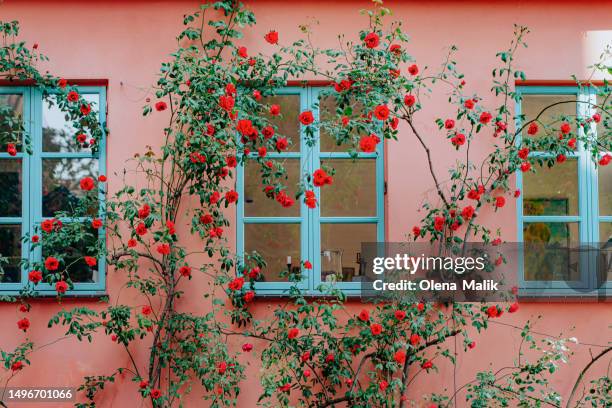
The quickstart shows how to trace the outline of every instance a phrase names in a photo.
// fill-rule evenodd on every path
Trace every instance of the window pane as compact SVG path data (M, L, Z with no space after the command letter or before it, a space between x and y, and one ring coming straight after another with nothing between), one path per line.
M300 205L297 201L293 206L286 208L274 199L266 196L262 182L260 171L261 166L257 162L250 161L246 164L244 172L245 176L244 201L245 216L269 217L296 216L300 216ZM285 160L271 160L275 163L279 163L285 168L287 179L282 179L278 181L287 187L286 194L294 200L300 175L300 159L287 159Z
M580 277L579 265L580 261L579 251L571 250L580 244L579 223L549 223L539 222L537 223L524 223L523 228L523 237L525 245L525 280L534 281L578 281ZM559 248L554 250L550 248Z
M603 276L608 281L612 281L612 222L607 222L605 223L600 223L599 229L600 231L601 253L600 268L602 268L599 273L599 276Z
M22 175L22 159L8 159L6 160L0 160L0 217L17 217L21 216L22 202L22 188L23 184Z
M269 282L274 281L288 281L288 277L281 277L281 272L287 271L287 257L291 257L292 271L299 272L301 260L300 253L300 224L245 224L245 252L249 252L255 251L265 259L267 266L262 269L263 277L263 281Z
M0 140L5 141L10 140L14 140L14 131L23 131L23 124L22 120L23 114L23 95L19 94L0 94ZM21 146L17 144L16 149L21 152ZM6 151L6 146L1 146L2 151Z
M576 95L523 95L522 108L522 114L525 115L525 122L535 119L545 108L556 103L561 103L543 111L539 118L539 124L551 125L558 121L560 116L564 115L571 116L576 116L577 109L575 101L577 97ZM540 131L534 136L542 136L546 134L540 125ZM574 124L570 122L574 131L575 129ZM526 128L523 136L527 136Z
M43 245L43 259L50 255L54 256L61 255L63 258L60 263L60 267L58 271L64 271L66 267L68 274L73 282L96 282L99 276L97 263L94 267L88 266L83 257L86 256L95 256L96 252L96 246L98 239L98 232L89 226L87 226L82 235L83 239L74 239L69 242L64 241L54 242L56 241L48 242L46 239Z
M320 151L325 152L347 152L353 145L352 139L341 145L337 144L336 136L331 135L323 126L320 130ZM336 97L328 96L319 100L321 122L334 121L339 121L340 119L336 110L337 108ZM343 112L348 116L354 117L363 111L362 107L355 104L348 106L343 106Z
M524 192L523 207L524 215L577 215L579 210L578 189L578 168L576 160L569 160L561 164L557 164L551 168L543 167L538 169L538 173L524 173L524 181L523 186Z
M21 225L0 225L0 257L4 258L4 260L0 262L0 282L9 283L21 282L21 273L19 263L21 259Z
M344 281L348 282L355 281L359 281L364 273L367 265L360 265L358 259L360 259L362 243L371 242L377 242L377 228L376 224L321 224L321 280L325 282Z
M72 124L72 120L66 120L66 114L60 110L55 101L57 96L52 96L47 100L43 100L43 151L50 152L71 152L81 150L77 147L76 138L76 132ZM88 101L91 105L92 110L97 110L99 107L99 94L82 94L83 98ZM87 142L91 137L87 135Z
M42 200L43 216L48 217L54 216L55 212L62 210L69 210L77 204L79 197L83 197L84 193L79 184L81 179L88 176L96 179L98 175L98 159L43 159L43 196ZM89 213L93 214L97 213L97 208L91 208Z
M300 124L298 117L301 112L300 105L300 95L278 95L264 98L264 103L270 105L275 104L280 106L281 114L278 116L274 116L268 115L268 119L277 127L276 133L286 138L291 144L287 150L296 152L300 150Z
M599 214L605 216L612 215L612 164L607 166L598 166L598 184L599 206Z
M328 166L335 169L334 183L330 186L321 187L321 216L376 216L376 205L377 201L376 190L376 161L373 159L358 159L354 161L350 159L335 159L331 160L322 160L322 165Z

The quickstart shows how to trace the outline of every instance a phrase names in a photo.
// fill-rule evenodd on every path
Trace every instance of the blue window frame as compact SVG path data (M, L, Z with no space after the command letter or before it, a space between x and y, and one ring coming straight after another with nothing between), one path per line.
M5 180L1 185L0 216L0 253L9 260L0 279L0 294L15 294L27 283L29 270L18 263L22 259L27 259L31 262L40 262L43 256L41 246L30 252L30 240L22 240L23 236L35 234L35 229L43 220L53 218L54 212L62 207L77 189L80 179L86 176L96 177L100 174L106 174L106 137L99 141L99 151L93 155L90 151L73 149L70 142L75 136L70 124L56 105L48 103L54 96L43 98L42 90L33 87L0 87L0 104L11 104L14 112L22 117L25 133L30 138L32 153L28 154L19 150L16 156L10 156L5 149L0 153L0 180ZM105 259L98 259L97 269L90 270L91 276L76 280L72 277L75 286L70 295L92 295L103 294L106 286ZM99 115L99 119L104 130L106 117L106 87L84 86L78 88L79 93L90 102ZM35 288L41 295L55 295L56 291L51 285L41 282ZM104 200L104 194L101 190L99 198L101 212ZM60 219L64 224L84 219ZM102 240L105 236L105 231L101 229L97 232ZM11 205L10 200L18 200L19 205Z
M518 242L525 242L541 239L541 234L545 234L549 242L570 243L572 247L601 247L607 242L612 243L612 173L608 167L599 167L594 164L588 152L580 145L575 152L567 156L567 161L550 169L540 168L537 174L517 172L517 187L523 192L517 202ZM571 296L604 295L612 289L612 273L599 265L595 251L582 251L577 255L567 255L568 264L555 269L552 275L542 274L542 270L537 271L535 265L529 266L529 251L525 251L519 262L519 279L522 296ZM521 125L521 119L530 120L544 107L557 102L575 100L579 103L561 103L551 110L551 115L576 115L590 118L595 112L592 104L596 104L597 96L593 88L521 86L516 88L522 99L516 106L518 129ZM531 152L530 156L546 158L552 157L545 152ZM604 128L591 123L593 137Z
M324 166L338 169L333 185L314 189L319 206L311 210L301 201L285 213L278 203L264 197L262 192L255 193L249 179L255 176L242 166L237 168L237 187L241 197L237 207L237 251L239 255L256 249L270 266L287 269L287 256L291 256L292 269L300 266L297 260L312 262L312 270L303 270L303 280L297 284L304 292L313 295L320 294L320 285L328 283L350 295L359 295L361 286L358 279L360 265L357 261L362 242L383 242L385 233L384 214L384 152L383 143L379 143L376 153L360 153L354 160L342 146L337 146L318 129L313 146L307 146L304 131L297 120L297 115L304 110L312 110L316 120L320 116L319 103L322 88L312 87L286 87L278 95L285 119L278 127L294 135L294 147L287 152L267 154L270 159L282 161L290 177L288 184L295 183L301 175L310 174ZM270 295L285 295L293 283L279 279L275 281L256 282L257 294ZM257 205L257 193L277 210L253 210Z

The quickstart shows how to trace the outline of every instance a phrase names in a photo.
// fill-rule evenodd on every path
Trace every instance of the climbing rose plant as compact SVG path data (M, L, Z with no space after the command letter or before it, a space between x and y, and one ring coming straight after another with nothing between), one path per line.
M327 296L312 300L295 285L269 316L260 319L250 311L257 300L255 285L265 270L265 260L256 253L234 254L225 240L231 229L227 215L241 198L232 185L236 167L251 162L250 170L259 173L262 191L279 206L291 207L303 200L309 209L317 208L320 189L333 189L335 169L323 168L301 175L298 186L289 186L283 163L269 159L268 152L283 152L290 147L291 139L280 131L274 118L301 123L309 147L316 143L317 129L323 129L350 152L374 152L382 140L412 137L425 153L436 194L423 204L421 222L410 230L412 239L460 247L470 239L498 245L501 236L478 222L480 209L488 205L497 210L521 193L510 188L511 175L557 164L580 146L589 151L596 165L608 165L611 159L609 84L577 83L592 88L602 99L591 117L563 116L552 122L537 118L522 118L520 129L513 128L516 119L510 107L520 99L511 83L526 76L514 66L518 50L525 45L526 27L517 27L510 47L497 55L501 65L493 71L492 93L497 104L485 106L483 97L469 92L469 84L453 61L454 46L439 70L419 66L409 53L409 43L400 23L384 23L389 11L378 2L368 11L369 25L339 49L318 49L310 41L310 27L302 26L306 38L285 46L282 34L272 29L264 36L266 55L254 53L244 46L243 28L256 24L254 14L233 0L203 4L197 12L184 17L185 30L178 36L178 48L162 66L153 96L144 108L144 115L164 115L168 120L160 149L148 148L136 155L122 175L121 188L106 198L99 216L92 216L100 191L105 191L106 175L80 179L83 196L71 209L43 222L29 239L33 251L45 244L45 256L38 263L25 258L22 265L29 270L29 280L18 296L3 300L17 302L21 316L16 328L25 332L23 344L0 355L9 381L30 367L28 356L41 348L27 338L30 322L27 317L40 284L52 284L59 302L74 285L70 276L73 261L61 251L66 245L93 240L80 260L93 270L103 258L109 267L109 279L122 278L127 290L112 294L102 308L65 307L48 321L50 327L61 325L77 340L100 341L104 335L124 349L131 364L110 373L93 373L84 379L79 407L95 407L97 393L124 373L137 385L138 393L156 407L178 406L195 383L210 407L235 406L250 354L261 358L261 406L309 406L400 407L426 402L431 408L461 405L456 395L464 389L468 405L486 407L494 399L499 405L554 406L588 403L594 406L610 405L610 378L593 379L586 397L575 394L592 363L606 356L611 348L605 344L578 376L576 385L566 400L550 386L549 379L568 359L575 340L534 334L532 320L517 328L523 339L515 364L495 371L484 371L452 393L440 392L422 396L410 391L410 385L421 376L433 376L444 361L454 364L460 353L472 353L477 346L470 334L503 324L503 314L517 312L519 305L467 303L434 304L404 299L366 305L355 315L344 295L332 286L318 288ZM18 23L1 23L4 44L0 50L0 72L5 79L30 82L54 98L76 127L75 146L95 150L103 131L95 112L65 80L38 73L35 66L42 56L17 40ZM283 114L283 106L267 103L288 81L314 74L331 82L323 97L332 99L334 108L318 118L308 109L293 117ZM416 122L428 94L442 91L447 93L454 115L436 120L440 135L424 135ZM0 138L8 153L28 152L28 138L21 120L3 107ZM433 137L446 141L466 157L449 167L449 182L436 174L430 141ZM213 283L204 295L204 314L182 309L181 301L191 280ZM476 162L469 153L472 142L492 145L487 157ZM305 260L300 274L286 272L290 281L297 282L313 265ZM132 353L135 347L148 349L148 359L141 361ZM597 140L591 137L598 122L605 129ZM607 69L608 51L594 69ZM195 252L186 245L199 237L199 249ZM530 151L548 151L547 157L529 155ZM86 221L62 223L61 219L76 217ZM237 338L243 339L238 350L229 345ZM106 242L97 239L99 229L106 231Z

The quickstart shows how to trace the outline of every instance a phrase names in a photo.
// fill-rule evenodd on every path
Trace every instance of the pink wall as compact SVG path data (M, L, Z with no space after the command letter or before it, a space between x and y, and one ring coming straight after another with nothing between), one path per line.
M0 19L5 20L20 19L24 39L39 43L41 51L51 58L48 68L54 73L69 78L104 78L109 80L108 121L111 132L108 139L109 183L111 191L120 188L120 180L111 174L123 168L123 163L147 144L160 144L163 119L160 115L147 119L141 118L141 110L160 63L173 50L183 14L195 9L198 1L29 1L5 0L0 6ZM612 2L550 2L524 1L420 2L398 1L388 3L413 37L411 51L421 66L438 67L451 41L459 47L458 62L466 77L468 90L487 96L491 68L495 66L494 53L505 47L511 37L513 23L527 24L533 32L528 38L529 48L520 52L519 63L530 79L568 79L573 72L580 77L588 76L585 69L599 53L603 44L612 39ZM260 1L251 3L259 22L258 27L248 31L244 43L251 51L267 51L261 37L270 29L279 30L283 44L298 36L298 24L316 20L314 42L321 46L335 46L338 29L350 34L366 23L356 11L370 3L353 1ZM101 338L92 345L65 339L32 355L33 367L24 369L12 385L77 386L84 375L108 373L119 364L127 363L127 356L109 338ZM424 155L404 128L400 139L388 153L388 240L400 240L421 217L416 211L425 191L431 188L425 169ZM501 322L521 325L533 316L544 315L537 331L556 334L563 331L585 343L606 344L612 337L610 322L612 304L574 303L524 303L517 314L503 318ZM474 371L511 362L520 341L519 331L500 326L477 338L478 347L469 356L458 359L457 383ZM44 344L62 335L60 331L45 328L49 317L62 307L78 304L96 307L96 299L88 300L67 300L60 307L52 301L37 301L29 317L33 324L27 336L38 344ZM128 380L109 387L100 400L100 407L121 407L140 404L135 385ZM0 315L3 322L2 347L10 348L25 338L13 325L21 315L13 305L0 305ZM443 140L432 119L442 116L447 108L443 98L435 98L420 116L420 125L429 140ZM558 377L558 386L567 392L570 383L588 358L588 347L577 346L577 355ZM200 277L193 280L183 306L195 312L207 310L200 294L207 283ZM514 240L516 231L515 208L512 202L493 221L503 228L506 240ZM253 365L247 371L248 380L241 394L241 406L250 407L258 395L257 366ZM452 370L444 368L434 384L417 383L412 388L413 397L426 390L452 387ZM433 153L438 172L442 174L455 156L448 143L438 143ZM112 301L118 296L122 279L110 272L108 288ZM261 300L256 307L264 314L270 304ZM130 303L130 293L122 291L120 300ZM141 359L146 353L145 349L133 350ZM187 219L178 228L187 233Z

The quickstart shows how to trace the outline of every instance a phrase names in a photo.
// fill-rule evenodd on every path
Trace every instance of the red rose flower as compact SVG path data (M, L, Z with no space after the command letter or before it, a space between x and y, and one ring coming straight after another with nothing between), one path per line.
M508 312L510 313L514 313L519 309L519 305L518 302L515 302L509 307Z
M498 306L489 306L491 307L487 308L486 312L489 318L499 317L499 311L497 307Z
M420 336L417 334L411 334L409 341L412 346L415 346L419 344L421 339L420 340Z
M451 137L451 142L454 146L458 147L464 145L466 140L466 139L465 135L461 133L457 133L452 139Z
M412 64L412 65L408 67L408 72L412 75L414 76L418 74L419 70L418 66L416 64Z
M277 31L272 30L268 32L264 37L267 42L271 44L278 44L279 36L279 35Z
M471 219L475 212L474 207L470 206L465 206L467 207L464 207L461 213L462 217L467 220Z
M64 281L58 281L55 286L56 290L59 294L63 294L67 291L68 287L68 284Z
M506 202L505 198L503 196L499 196L495 198L495 206L498 208L500 208L504 206Z
M244 296L244 300L246 303L250 303L255 297L255 292L253 291L247 291Z
M170 245L166 243L161 243L163 244L159 244L156 249L157 252L162 255L166 255L170 254Z
M598 113L594 113L592 117L593 121L597 122L595 123L600 123L601 119L601 115Z
M330 176L322 169L318 169L314 171L313 176L313 184L318 187L320 187L327 184L332 184L333 180L331 176Z
M237 201L238 199L238 194L236 191L232 190L229 191L225 193L225 198L228 203L233 203Z
M443 228L445 223L445 218L441 216L436 216L434 219L434 229L439 232L442 231Z
M401 54L402 50L400 45L398 44L393 44L389 46L389 51L397 55Z
M163 111L167 109L167 106L166 102L162 101L159 101L155 103L155 109L158 111Z
M363 309L359 314L358 316L360 320L366 322L364 321L369 321L370 318L369 311L365 309Z
M288 330L287 334L287 338L290 339L295 339L299 334L299 329L297 328L292 328Z
M516 198L520 197L521 193L521 191L522 190L519 189L515 190L514 194L513 194L515 198Z
M98 229L102 227L103 224L101 219L96 219L92 220L92 226L94 229Z
M452 119L448 119L444 121L444 126L446 129L450 129L454 128L455 124L455 121Z
M468 99L464 101L464 107L467 109L473 109L475 104L473 100L472 99Z
M359 143L360 150L366 153L371 153L375 151L378 143L380 139L375 135L372 134L368 136L362 136Z
M539 128L537 124L538 123L532 122L528 127L527 133L532 136L538 133Z
M404 103L409 107L411 107L416 103L416 99L414 95L408 94L404 96Z
M58 86L61 88L65 88L67 85L67 80L63 78L62 78L58 80Z
M67 95L67 100L70 102L75 102L79 100L79 95L78 93L74 91L70 91Z
M282 392L289 392L291 388L291 384L289 383L287 383L283 385L278 387L278 390Z
M146 234L147 232L147 228L145 224L141 222L141 223L138 224L136 228L136 233L140 236L142 236Z
M415 237L415 238L420 236L421 230L422 229L418 226L414 226L412 229L412 232Z
M41 222L41 228L44 232L49 233L51 233L53 230L54 226L53 219L48 219Z
M569 148L574 149L576 148L576 139L574 138L572 138L568 140L567 144Z
M91 108L89 104L82 104L80 108L82 115L87 116L90 112L91 114Z
M23 362L21 361L16 361L11 365L11 369L13 372L21 370L23 367Z
M376 323L370 325L370 329L372 334L376 336L376 335L380 335L382 332L382 327L380 324Z
M279 115L281 110L279 105L274 104L272 105L271 105L269 109L269 113L273 116L275 116Z
M604 166L606 166L612 162L612 155L608 154L604 154L598 161L599 165Z
M241 290L244 284L244 278L240 277L236 277L238 278L234 278L228 285L228 287L230 290L237 291Z
M484 124L488 124L491 120L492 119L492 115L488 112L482 112L479 119L480 123Z
M433 363L430 361L426 361L422 363L421 367L426 370L427 370L433 367Z
M258 90L253 90L252 96L256 101L260 101L262 97L261 92Z
M231 168L235 168L237 165L237 160L235 156L231 155L226 158L226 165Z
M379 383L379 389L384 392L387 388L388 388L389 384L386 380L381 380Z
M310 261L306 260L305 262L304 260L304 268L307 269L312 269L313 266L312 265Z
M388 107L385 105L379 105L375 107L374 112L376 118L382 121L386 120L389 116L390 111Z
M288 142L286 138L279 138L276 142L276 148L279 152L282 151L286 150L288 147Z
M473 349L476 347L476 343L477 342L473 341L472 342L468 344L468 348Z
M191 278L191 273L192 269L188 266L184 265L179 268L179 272L181 276L189 278L190 276Z
M562 134L566 134L570 133L571 129L571 126L567 123L565 122L560 126L560 130Z
M152 306L146 305L142 307L141 311L143 315L147 316L151 314L152 312L152 308L150 307Z
M239 56L243 58L247 58L248 56L247 48L243 46L238 48L237 53Z
M80 188L83 190L87 191L91 191L94 187L94 180L90 177L85 177L80 180Z
M364 39L364 44L365 42L366 47L371 49L375 48L379 45L380 41L379 37L376 33L372 32L372 33L367 34Z
M150 394L153 399L157 399L161 398L162 394L161 390L155 388L151 390Z
M11 156L16 156L17 152L17 150L15 144L11 143L10 142L7 146L7 153Z
M244 136L248 136L253 133L254 130L253 125L251 120L246 119L242 119L237 122L237 124L236 128L239 133Z
M235 101L233 97L225 95L223 95L219 97L219 104L221 108L228 112L232 111L235 105Z
M202 222L204 224L210 224L213 222L213 218L211 214L205 214L200 217L200 222Z
M209 203L214 205L215 204L219 201L220 197L220 193L216 191L214 192L213 192L209 198Z
M37 270L33 270L29 272L28 277L29 281L33 282L35 284L39 283L42 280L43 276L41 271Z
M253 345L249 343L245 343L244 345L243 343L242 349L244 352L248 352L252 351L253 347Z
M522 162L520 166L520 168L522 172L526 172L530 170L531 168L531 164L528 162Z
M274 128L271 126L267 126L262 129L262 133L265 139L269 139L273 137L275 133Z
M564 163L566 161L567 157L563 154L558 154L556 158L557 162L560 163Z
M58 269L59 267L59 262L56 258L52 257L47 257L45 261L45 268L50 271L54 271Z
M396 310L394 314L395 318L399 321L402 321L406 316L406 312L401 310Z
M314 121L314 117L312 112L310 111L305 111L299 114L299 120L303 125L307 126L313 123Z
M425 307L426 306L422 303L418 303L417 306L417 310L420 312L424 311Z
M18 321L17 320L17 325L19 329L24 331L25 332L30 327L30 323L29 319L25 317Z
M89 256L85 256L84 259L86 263L89 267L93 267L96 266L97 262L97 259L94 257Z
M521 149L518 152L518 157L524 160L527 159L528 156L530 151L529 148L526 147Z
M140 389L145 389L149 386L149 382L145 380L141 380L143 381L140 381L139 386Z
M398 350L394 355L394 359L398 364L402 364L405 362L406 358L406 353L402 350Z
M310 353L309 351L305 351L301 356L301 361L303 362L307 362L310 358Z

